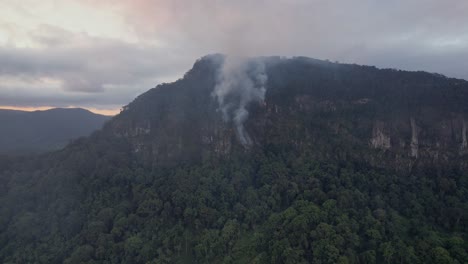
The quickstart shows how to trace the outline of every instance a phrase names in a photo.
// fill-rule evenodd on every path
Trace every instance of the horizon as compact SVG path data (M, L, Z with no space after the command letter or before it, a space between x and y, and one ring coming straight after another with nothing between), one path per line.
M92 113L107 116L114 116L120 113L120 109L100 109L75 106L57 107L50 106L28 107L5 106L0 106L0 110L11 110L28 112L41 111L45 111L53 109L82 109L87 110Z
M31 106L0 105L0 109L5 110L13 110L29 112L40 111L44 111L54 109L84 109L96 114L107 116L115 116L119 114L124 106L132 101L137 97L147 91L151 89L153 88L147 88L149 89L142 91L142 93L137 95L121 106L112 108L103 108L87 106L74 105L52 106L49 105ZM448 78L453 78L468 81L468 78L460 78L443 75L442 73L437 72L433 72L415 69L416 70L410 70L398 68L391 68L379 67L375 65L365 64L360 64L353 62L346 62L332 61L329 59L319 59L311 57L305 56L292 56L270 55L264 55L260 57L282 57L286 58L303 57L334 63L351 65L355 65L375 67L380 70L386 70L390 69L408 72L424 72L430 74L436 74L441 75ZM221 53L210 53L199 57L192 63L194 63L198 60L210 55L217 54ZM171 83L175 82L178 78L182 78L184 74L182 74L173 80L166 82ZM188 68L184 73L188 72L191 68ZM158 85L152 87L155 88L160 84L156 84ZM221 54L225 56L230 56L225 54Z
M102 113L117 113L120 108L147 90L159 84L178 80L200 56L217 52L241 56L304 56L318 59L413 71L425 71L468 80L468 28L458 26L468 24L468 1L456 1L449 4L435 0L377 2L368 0L357 3L341 1L282 1L254 2L242 0L231 3L211 0L203 0L196 3L164 0L110 1L69 0L61 1L45 0L39 5L32 0L19 1L3 0L0 4L0 106L24 109L38 109L48 107L79 107Z
M399 0L387 1L365 0L195 0L0 0L0 213L0 263L212 263L321 263L358 264L389 263L468 264L468 0Z

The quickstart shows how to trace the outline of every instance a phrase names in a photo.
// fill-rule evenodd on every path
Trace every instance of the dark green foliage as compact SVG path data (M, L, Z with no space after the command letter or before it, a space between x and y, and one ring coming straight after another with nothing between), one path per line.
M358 166L345 161L338 165L325 161L315 160L303 153L289 153L288 158L280 157L265 150L254 154L253 160L235 156L228 160L200 165L188 165L175 169L149 170L119 163L119 154L101 156L97 161L86 160L90 164L103 163L79 176L67 175L67 167L57 168L46 177L42 177L30 187L30 181L20 182L9 181L10 193L1 197L1 246L0 257L3 262L21 263L37 261L45 263L89 263L106 261L110 263L188 263L192 262L261 263L461 263L468 261L466 234L467 229L466 172L443 169L443 178L457 185L457 190L448 195L443 192L444 185L433 184L437 174L426 171L423 175L416 172L407 175ZM74 149L75 158L91 156L90 150ZM108 168L106 172L98 172L100 167ZM26 169L20 173L32 173ZM70 180L79 180L71 185Z
M0 157L0 262L5 263L353 263L458 263L468 263L468 178L465 155L449 142L460 142L460 132L451 132L439 151L446 159L433 159L431 139L438 137L431 120L450 112L465 111L460 103L468 94L464 87L453 100L454 80L426 73L411 73L349 65L339 65L300 57L280 64L275 58L269 58L269 88L264 108L252 104L246 128L257 144L247 149L239 145L216 111L215 101L209 95L215 80L210 65L202 62L174 84L165 84L139 97L101 131L86 139L77 140L62 151L28 158ZM421 136L428 151L417 158L409 156L405 147L382 150L369 147L374 119L403 124L399 128L409 127L407 114L422 113L417 122L429 132ZM394 140L411 138L411 130L392 131ZM202 138L214 130L213 145L205 144ZM352 103L371 96L369 103ZM222 150L227 141L231 147Z

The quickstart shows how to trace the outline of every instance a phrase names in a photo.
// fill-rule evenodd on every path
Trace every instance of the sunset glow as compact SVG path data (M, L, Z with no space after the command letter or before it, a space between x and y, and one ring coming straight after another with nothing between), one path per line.
M40 111L49 110L57 107L48 106L32 107L27 107L7 106L0 106L0 109L11 110L26 111L30 112L35 111ZM100 109L88 107L86 108L80 107L89 111L98 114L110 116L114 116L120 112L120 109ZM66 107L61 107L64 108L78 108L74 106L68 106Z
M374 65L379 67L436 72L452 77L468 79L468 28L460 25L467 25L468 1L455 1L450 4L434 0L409 2L401 0L386 2L364 0L358 3L347 1L243 1L235 1L123 0L119 1L61 0L1 0L0 8L0 105L26 109L44 109L51 106L62 107L77 106L101 113L114 114L139 95L163 82L173 82L182 76L198 58L211 53L222 53L246 56L278 55L283 56L305 56L341 62Z

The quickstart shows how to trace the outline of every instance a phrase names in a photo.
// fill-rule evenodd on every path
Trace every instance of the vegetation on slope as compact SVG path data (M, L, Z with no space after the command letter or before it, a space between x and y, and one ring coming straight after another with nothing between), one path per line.
M221 123L209 108L209 93L213 80L212 71L197 66L181 80L152 90L137 99L102 131L75 142L62 151L25 159L0 158L0 261L4 263L435 263L468 263L468 176L465 164L467 156L454 147L451 155L440 147L440 160L429 156L409 157L406 148L375 149L368 143L374 118L396 119L414 110L435 114L427 116L428 138L440 138L433 121L448 112L465 111L461 103L468 91L453 84L459 81L425 73L410 73L348 65L339 65L300 58L270 67L266 109L252 107L252 114L246 125L257 144L247 149L235 144L222 154L190 159L204 148L198 137L210 125L222 132ZM181 156L170 148L180 146L189 146L191 156ZM349 104L364 97L373 99L371 104ZM314 95L313 101L297 101L297 95ZM331 113L329 104L322 103L334 99ZM453 143L459 140L453 131Z

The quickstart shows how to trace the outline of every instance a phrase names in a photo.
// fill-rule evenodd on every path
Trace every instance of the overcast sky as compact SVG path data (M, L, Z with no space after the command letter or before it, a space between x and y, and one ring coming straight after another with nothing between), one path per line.
M468 79L468 0L393 0L385 1L375 0L343 1L333 0L184 0L0 0L0 107L34 108L48 106L58 107L77 106L104 112L114 112L143 92L161 83L176 80L186 72L197 58L210 53L222 53L253 56L260 55L306 56L343 62L374 65L379 67L436 72L452 77Z

